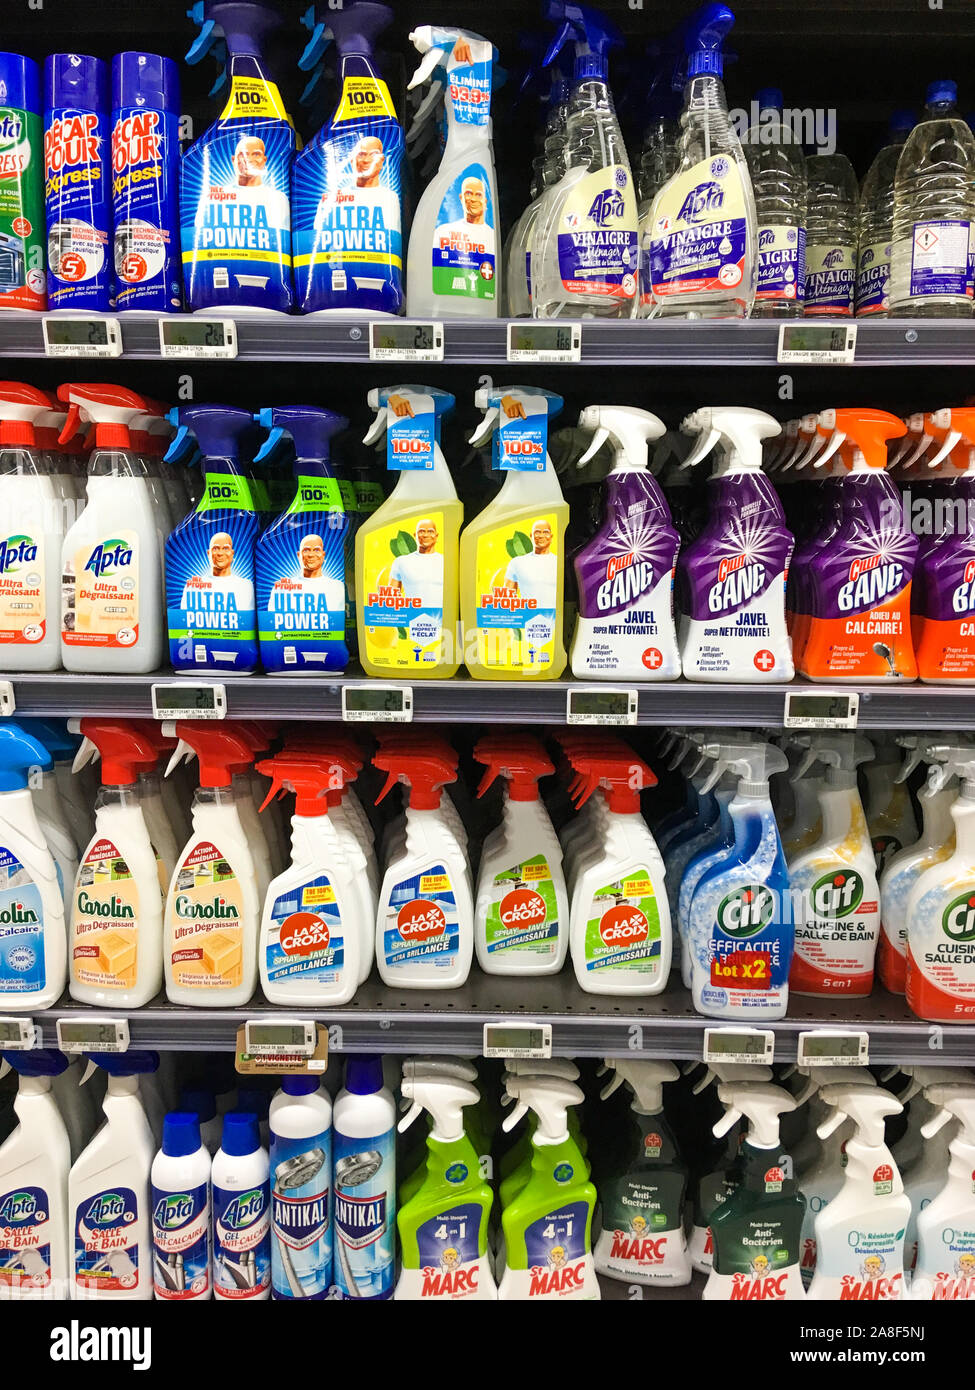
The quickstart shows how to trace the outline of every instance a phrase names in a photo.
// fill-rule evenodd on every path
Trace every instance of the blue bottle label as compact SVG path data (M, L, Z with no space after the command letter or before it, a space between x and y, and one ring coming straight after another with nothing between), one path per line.
M139 1197L130 1187L104 1189L88 1196L76 1206L74 1220L74 1281L76 1289L106 1293L130 1293L139 1288L139 1280L147 1278L147 1272L140 1269L138 1238Z
M745 281L748 244L748 219L743 179L736 160L721 154L701 161L674 178L661 190L653 204L649 246L649 276L652 299L664 303L675 295L733 292Z
M32 1290L47 1288L51 1283L51 1220L49 1196L42 1187L29 1185L0 1194L0 1288Z
M125 107L114 111L112 137L113 253L117 308L172 312L180 307L182 282L177 215L179 152L177 115L141 107Z
M270 1252L271 1248L269 1190L266 1182L256 1187L240 1190L213 1187L213 1270L214 1284L221 1297L231 1300L246 1300L266 1292L270 1285Z
M44 144L49 308L106 312L111 305L109 146L107 122L103 114L64 107L46 112Z
M492 467L504 471L544 472L548 433L548 403L541 397L506 394L501 399L498 429L494 430Z
M335 1129L333 1140L334 1170L334 1209L335 1229L334 1286L340 1298L364 1300L388 1299L393 1292L395 1241L395 1146L393 1133L364 1138L346 1135Z
M197 1298L207 1294L210 1288L210 1193L208 1183L173 1192L152 1185L151 1194L153 1251L154 1257L153 1282L156 1299L176 1301Z
M560 1271L586 1255L586 1233L589 1210L587 1202L579 1201L563 1206L530 1224L525 1231L526 1262L529 1269L543 1277Z
M265 962L269 983L280 984L292 979L311 984L332 985L340 979L345 965L344 932L334 889L327 875L321 874L277 897L272 907Z
M861 246L859 250L856 285L855 312L857 317L874 315L889 310L889 292L891 245L890 240Z
M639 221L632 176L622 164L606 167L582 177L570 190L560 214L558 237L558 261L562 288L566 294L591 296L629 302L637 295L639 263Z
M437 219L432 250L432 290L437 295L492 301L496 298L496 214L488 171L480 162L472 162L454 180L442 200Z
M416 1231L420 1268L423 1278L419 1297L424 1298L457 1298L476 1294L479 1269L479 1234L483 1208L477 1203L465 1203L445 1210L423 1223Z
M270 1150L272 1233L272 1286L275 1299L325 1299L332 1281L331 1184L332 1144L331 1131L327 1130L311 1137L287 1138L277 1135L272 1128Z
M803 301L805 292L805 233L803 229L784 225L769 225L760 230L758 240L758 267L756 300Z
M447 65L448 81L448 94L457 123L462 126L484 128L489 124L492 86L492 46L485 41L463 40L462 60L458 60L459 44L455 45Z
M912 298L931 296L971 296L968 271L969 255L970 222L944 219L935 221L915 222L912 229L912 251L910 293Z
M383 939L384 961L387 968L392 969L421 963L448 970L455 968L460 944L458 919L452 882L446 866L435 863L422 872L400 881L394 886L389 896Z
M46 984L44 937L44 914L40 893L25 867L11 850L0 846L0 991L12 994L27 994L43 990Z

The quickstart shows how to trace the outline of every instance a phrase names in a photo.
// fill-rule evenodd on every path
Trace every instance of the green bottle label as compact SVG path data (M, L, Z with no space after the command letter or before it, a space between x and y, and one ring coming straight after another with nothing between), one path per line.
M585 932L585 967L588 972L611 968L644 975L648 982L660 973L661 938L659 909L649 869L641 865L623 878L602 886L594 894Z
M46 309L45 224L43 176L43 134L40 116L22 109L0 104L0 259L4 266L0 304L5 309L23 309L42 311Z
M255 495L247 478L240 474L207 474L206 490L196 510L198 514L216 510L241 510L250 511L261 510L255 503Z
M487 953L493 955L516 951L542 958L550 958L556 954L559 927L557 902L550 866L545 856L539 854L495 875L491 885L492 900L488 909L485 926Z

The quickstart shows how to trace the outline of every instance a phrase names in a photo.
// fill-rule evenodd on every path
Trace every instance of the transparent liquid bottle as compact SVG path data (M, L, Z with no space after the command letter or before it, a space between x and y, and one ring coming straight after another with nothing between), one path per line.
M806 277L804 315L808 317L853 317L859 214L859 192L855 172L847 157L841 154L815 154L807 158L808 200L806 231Z
M804 154L791 129L782 121L783 97L778 89L763 89L756 94L760 120L746 132L744 151L751 176L755 201L758 232L758 261L756 294L751 316L780 318L801 316L805 294L805 252L807 200L807 180Z
M942 80L928 87L924 118L910 134L899 157L895 179L890 298L891 317L972 317L973 309L970 238L975 215L975 136L958 113L956 84Z
M855 309L856 317L886 318L890 305L890 263L894 208L894 183L897 166L905 142L917 120L914 111L903 109L892 114L885 144L876 155L862 183L860 197L860 214Z

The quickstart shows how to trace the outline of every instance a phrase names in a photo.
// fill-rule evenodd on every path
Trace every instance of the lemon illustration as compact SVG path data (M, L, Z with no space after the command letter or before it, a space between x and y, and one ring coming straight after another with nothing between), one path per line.
M388 650L394 646L396 639L396 629L392 627L375 627L370 634L370 643L377 650Z

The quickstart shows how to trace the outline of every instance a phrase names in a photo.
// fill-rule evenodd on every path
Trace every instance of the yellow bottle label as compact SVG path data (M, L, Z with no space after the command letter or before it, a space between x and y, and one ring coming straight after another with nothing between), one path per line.
M77 984L112 990L133 989L136 981L138 948L139 890L127 863L112 840L101 838L92 844L81 866L74 898L71 929L71 978Z
M340 104L333 120L334 125L342 124L351 120L361 121L365 117L387 117L396 121L397 115L386 82L371 76L362 75L345 77Z
M220 116L221 120L240 118L276 118L290 121L277 86L263 78L234 76L226 105Z
M212 842L201 840L195 844L180 865L175 888L168 902L166 920L167 948L170 953L173 983L181 988L220 989L238 989L243 979L244 904L241 886L230 866Z
M371 531L364 539L363 590L359 596L365 632L365 659L375 665L398 673L428 665L440 665L444 660L444 512L436 510L419 513Z
M526 528L524 519L485 532L476 540L475 593L478 661L482 666L534 672L549 668L555 659L556 625L560 615L560 523L556 512L540 512Z

